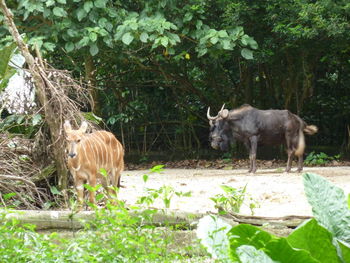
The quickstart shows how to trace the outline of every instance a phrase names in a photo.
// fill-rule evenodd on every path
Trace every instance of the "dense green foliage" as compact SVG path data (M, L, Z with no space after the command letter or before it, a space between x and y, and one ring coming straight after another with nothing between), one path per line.
M145 209L138 217L134 216L126 207L120 206L109 206L108 208L96 211L96 220L86 225L84 230L76 233L73 232L68 235L64 235L60 233L45 234L37 233L33 225L21 225L18 220L13 220L0 224L0 261L5 263L20 262L114 262L198 262L196 252L190 257L186 254L194 248L174 247L174 236L171 229L167 228L157 228L151 225L147 225L143 222L151 220L155 211ZM11 213L11 211L1 211L0 218L3 223L6 213ZM199 250L198 245L194 240L193 245ZM134 206L133 213L137 210Z
M213 216L208 216L202 219L198 227L198 235L202 240L202 244L206 246L210 254L224 262L279 262L283 263L294 262L306 263L307 262L341 263L350 262L350 211L343 190L335 186L322 177L314 174L307 173L303 175L304 179L305 192L309 202L312 207L314 218L304 222L287 237L277 237L255 226L242 224L232 227L220 219Z
M207 149L208 127L205 112L209 105L216 111L224 102L230 109L246 102L261 108L286 108L300 115L308 122L318 125L321 132L309 140L309 145L334 146L336 151L348 149L348 125L350 109L349 105L350 61L349 43L350 39L350 6L348 1L269 0L263 1L228 0L212 1L207 0L117 1L104 0L86 1L79 0L69 1L64 0L34 1L6 1L14 13L15 21L21 33L25 34L30 45L38 44L48 61L56 67L71 70L77 78L83 78L99 89L91 92L95 101L94 110L121 139L129 153L134 151L147 157L151 152L180 152L187 157L195 156ZM2 45L9 41L7 29L1 27L0 37Z
M330 156L323 152L317 153L316 153L313 151L308 154L308 155L305 159L305 164L318 165L323 165L328 163L334 160L336 161L339 160L339 159L341 155L339 154L334 156Z
M98 208L90 204L91 208L95 210L95 219L84 223L84 229L77 231L73 230L67 234L61 232L39 233L35 231L35 225L27 224L22 224L16 219L8 219L7 214L12 213L9 209L0 209L0 262L24 262L114 262L201 262L207 258L199 246L198 240L194 239L182 246L177 245L184 240L177 240L175 235L178 227L165 221L163 227L157 227L154 222L159 222L159 218L154 216L158 213L171 214L168 210L173 195L188 197L189 193L177 192L169 186L163 186L158 189L147 189L147 175L144 176L145 187L138 200L138 205L127 206L121 200L116 203L110 200L106 202L106 208ZM163 209L159 211L151 207L154 202L160 200L164 203ZM72 209L72 219L77 212L74 208L77 204L71 199ZM162 171L162 166L154 166L150 172L158 172ZM103 198L107 193L103 192L97 195L97 199ZM87 188L96 191L101 185L95 189ZM12 197L7 194L7 198Z

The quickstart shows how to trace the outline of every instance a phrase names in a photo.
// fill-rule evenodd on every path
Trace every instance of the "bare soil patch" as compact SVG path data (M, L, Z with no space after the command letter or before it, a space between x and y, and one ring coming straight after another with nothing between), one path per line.
M214 206L214 202L209 198L223 192L219 185L226 185L237 188L244 187L247 183L247 192L254 200L260 204L260 207L255 209L255 215L260 216L274 216L299 215L312 216L311 208L305 197L302 177L302 173L293 172L288 174L284 173L284 167L280 168L266 169L259 169L255 175L248 174L246 169L166 169L160 173L150 173L149 170L128 170L122 173L122 187L119 194L119 199L125 200L128 205L134 204L139 197L145 194L145 189L150 188L157 189L164 185L170 185L177 191L187 192L192 191L192 197L180 197L174 196L171 200L171 209L181 210L196 213L217 212ZM350 166L342 166L340 167L305 167L303 173L307 172L319 174L344 190L346 196L350 191ZM243 206L240 213L250 215L250 210L247 206ZM153 206L157 208L165 208L160 199ZM149 175L149 179L145 184L142 178L144 174Z

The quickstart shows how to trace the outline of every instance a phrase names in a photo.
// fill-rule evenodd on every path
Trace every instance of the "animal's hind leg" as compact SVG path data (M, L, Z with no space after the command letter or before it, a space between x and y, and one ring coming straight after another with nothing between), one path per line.
M302 172L303 168L303 155L299 155L301 156L298 156L298 165L297 172L300 172L298 173Z
M89 179L89 181L88 182L91 187L94 188L96 187L96 173L91 173ZM89 201L90 203L95 205L96 204L95 195L95 190L91 190L90 192L89 190Z
M117 186L119 189L121 186L121 182L120 184L121 178L121 177L119 174Z
M109 198L114 199L118 198L117 197L117 189L115 188L118 188L119 180L118 180L120 176L119 175L118 170L117 172L115 168L112 168L110 173L110 177L108 189L108 194ZM114 204L116 204L116 201L114 200L111 202Z
M294 150L288 149L287 154L288 152L288 159L287 163L286 172L289 173L291 169L292 162L294 155Z
M84 198L84 189L83 182L84 181L79 180L75 181L75 187L77 192L78 206L78 210L81 210L83 208Z
M287 132L285 136L286 140L286 145L287 149L288 159L286 169L285 171L288 173L290 172L292 166L292 162L295 154L295 149L297 148L298 142L298 137L295 133L291 132Z

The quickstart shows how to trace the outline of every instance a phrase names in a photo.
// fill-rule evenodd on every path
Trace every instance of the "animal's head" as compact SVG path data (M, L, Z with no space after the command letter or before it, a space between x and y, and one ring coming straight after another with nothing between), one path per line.
M230 133L228 121L227 119L229 115L229 111L226 109L224 109L225 104L224 104L221 109L215 117L210 116L210 106L208 109L207 113L207 117L209 121L210 128L209 141L211 145L211 147L215 149L219 149L223 151L227 151L228 150L230 145L230 141L229 139Z
M81 141L85 135L88 126L87 122L83 121L79 129L75 130L72 129L71 125L69 120L66 120L64 124L64 130L66 134L67 150L69 159L70 158L74 158L78 156L78 147Z

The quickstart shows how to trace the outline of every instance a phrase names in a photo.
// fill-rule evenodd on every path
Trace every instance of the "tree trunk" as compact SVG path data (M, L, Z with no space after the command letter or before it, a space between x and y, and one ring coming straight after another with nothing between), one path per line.
M100 116L101 116L101 110L100 105L98 100L98 96L96 86L96 69L94 63L93 58L89 53L85 58L85 80L88 84L88 87L89 93L92 99L93 104L92 105L92 111L95 115Z
M249 66L245 63L240 63L239 61L240 71L240 81L242 89L244 89L244 103L246 103L251 104L253 101L253 92L252 85L253 85L252 81L251 70Z
M68 182L68 174L65 163L64 154L64 143L64 139L61 135L61 127L62 121L49 103L50 97L46 85L45 79L48 79L44 71L31 55L27 46L23 41L14 23L12 12L8 9L4 0L0 0L0 6L5 16L5 22L8 27L8 29L18 46L28 65L31 74L33 78L36 89L36 94L41 107L42 106L44 113L46 122L49 128L52 144L49 146L52 148L52 152L59 178L58 184L61 189L66 189Z

